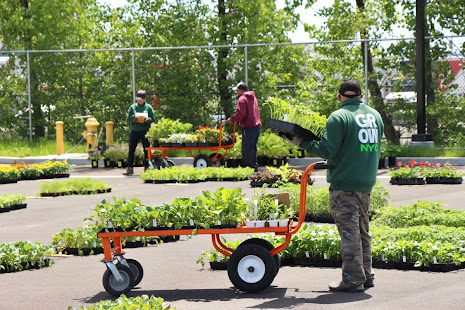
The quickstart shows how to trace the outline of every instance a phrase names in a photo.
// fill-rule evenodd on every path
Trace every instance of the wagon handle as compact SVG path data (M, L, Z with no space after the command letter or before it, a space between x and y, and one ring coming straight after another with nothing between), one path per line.
M308 178L310 173L314 168L314 166L318 163L311 163L313 164L309 165L303 173L301 179L300 201L299 204L299 216L297 225L294 226L290 229L289 234L293 234L297 232L299 230L305 219L306 207L306 198L307 194Z
M221 122L220 127L220 133L219 150L222 146L222 142L223 128L223 123L224 125L226 121L225 120ZM231 147L231 148L234 147L236 138L236 126L237 122L234 122L233 133L233 143Z

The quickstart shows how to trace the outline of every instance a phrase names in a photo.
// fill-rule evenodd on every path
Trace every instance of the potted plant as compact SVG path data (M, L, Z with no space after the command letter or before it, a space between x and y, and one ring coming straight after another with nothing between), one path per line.
M400 162L396 165L400 168L394 169L389 170L389 174L391 177L390 183L394 185L421 185L425 184L423 175L425 166L417 166L415 160L409 161L409 164L404 165Z
M426 179L426 184L462 184L464 173L459 172L455 170L455 169L451 164L447 163L443 165L439 164L430 163L428 167L424 171L424 175Z
M89 158L91 161L91 167L94 168L98 168L98 162L103 156L97 151L95 151L89 154Z
M388 141L384 146L384 153L388 158L388 167L391 168L395 167L396 165L396 158L400 152L401 150L400 146L398 145L393 144L392 142Z
M178 120L172 120L164 117L157 122L158 123L153 123L147 133L146 136L151 144L152 146L156 147L158 143L162 143L160 141L161 138L166 138L173 134L180 133L187 133L191 132L192 128L192 124L187 123L183 123Z

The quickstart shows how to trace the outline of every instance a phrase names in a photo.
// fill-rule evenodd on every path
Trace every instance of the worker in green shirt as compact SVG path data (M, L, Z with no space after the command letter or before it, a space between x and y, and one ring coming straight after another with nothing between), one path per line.
M376 181L383 129L383 122L379 113L374 109L363 103L360 82L354 78L345 78L341 83L337 97L339 101L339 108L329 116L320 141L292 141L303 147L307 152L324 158L333 168L327 169L327 181L330 185L330 209L341 238L340 246L342 261L342 281L330 283L329 287L330 291L347 292L363 292L365 288L373 287L371 240L369 233L369 219L368 212L370 204L370 194Z
M145 136L154 120L154 115L152 106L151 106L145 102L146 92L143 90L139 90L136 95L136 99L137 103L132 104L129 108L127 118L129 124L131 129L129 141L128 166L126 171L123 175L129 176L134 174L133 166L134 162L134 154L138 143L141 142L143 146L145 156L144 161L145 171L148 167L148 158L146 148L150 146L148 139Z

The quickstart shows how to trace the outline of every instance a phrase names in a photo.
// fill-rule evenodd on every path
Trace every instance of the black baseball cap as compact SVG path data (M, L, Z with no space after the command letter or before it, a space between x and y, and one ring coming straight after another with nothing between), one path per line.
M341 83L339 90L339 94L345 97L352 98L356 97L361 95L361 87L360 83L356 78L350 77L348 78L344 78L342 82ZM348 91L352 91L356 94L344 94Z
M146 95L146 92L143 90L139 90L136 95L136 99L138 97L142 99L145 99Z
M247 85L243 82L239 82L235 87L233 87L234 92L235 91L239 89L242 90L247 90L245 91L249 90Z

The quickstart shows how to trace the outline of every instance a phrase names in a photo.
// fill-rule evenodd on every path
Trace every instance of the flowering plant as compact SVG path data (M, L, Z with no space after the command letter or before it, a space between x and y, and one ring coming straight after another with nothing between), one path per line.
M422 162L421 161L422 165L418 166L416 166L417 162L413 160L408 163L410 164L405 164L405 166L402 162L398 162L397 165L398 169L393 169L389 171L389 175L393 178L409 179L410 178L422 178L423 176L423 172L426 165Z
M464 174L455 170L455 168L448 162L442 166L441 165L440 163L434 164L433 163L429 164L429 168L425 169L424 176L428 178L459 178L463 176Z
M220 130L212 127L208 127L202 126L196 131L199 136L199 141L204 141L208 143L214 143L218 144L219 143L220 135Z

